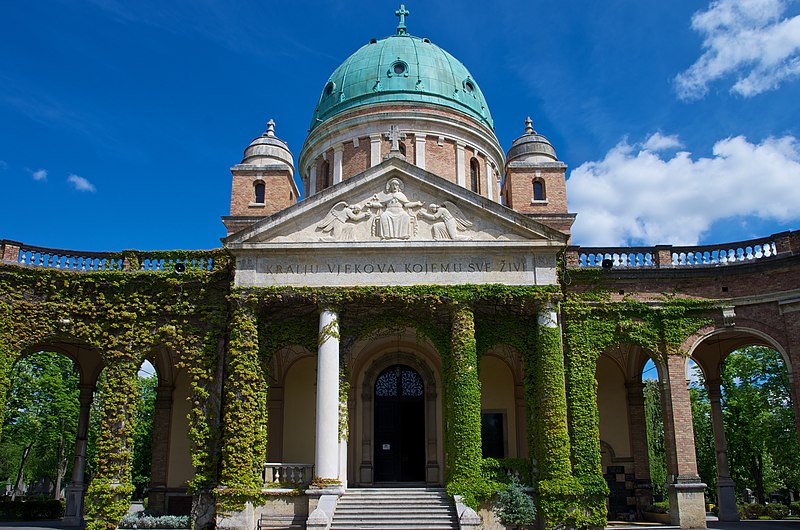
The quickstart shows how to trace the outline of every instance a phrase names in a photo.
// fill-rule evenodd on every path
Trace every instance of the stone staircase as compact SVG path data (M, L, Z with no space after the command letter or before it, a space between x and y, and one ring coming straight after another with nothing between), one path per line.
M381 488L359 489L351 488L340 498L334 514L330 530L454 530L459 528L454 504L443 488Z

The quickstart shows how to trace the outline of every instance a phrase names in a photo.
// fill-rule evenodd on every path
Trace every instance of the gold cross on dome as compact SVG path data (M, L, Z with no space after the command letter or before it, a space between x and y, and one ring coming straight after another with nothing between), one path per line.
M399 17L399 23L397 29L397 35L405 35L407 34L405 21L405 17L410 15L410 11L406 10L404 4L400 4L400 9L395 12L395 15Z

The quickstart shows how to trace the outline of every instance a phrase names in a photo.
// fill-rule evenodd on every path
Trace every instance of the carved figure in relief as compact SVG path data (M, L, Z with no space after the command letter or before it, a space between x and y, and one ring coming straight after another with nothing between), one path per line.
M410 201L403 192L403 182L397 178L391 178L386 185L385 192L375 195L366 203L367 207L379 210L375 224L375 234L383 240L408 239L413 235L412 224L416 219L408 211L422 206L421 201Z
M466 219L462 211L453 203L449 201L445 201L441 206L433 203L428 206L428 211L420 211L419 215L430 221L434 221L432 228L432 235L435 240L462 240L467 238L457 233L460 229L462 232L474 224Z
M359 204L349 205L346 202L342 201L335 204L325 218L318 224L316 228L329 235L319 238L324 241L356 241L355 228L357 223L370 217L370 213L362 210Z

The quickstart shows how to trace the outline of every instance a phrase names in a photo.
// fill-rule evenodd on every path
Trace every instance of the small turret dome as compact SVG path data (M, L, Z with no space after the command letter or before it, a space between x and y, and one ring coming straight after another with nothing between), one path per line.
M354 53L337 68L327 80L317 104L310 128L311 131L330 118L359 106L383 102L410 102L442 105L469 115L493 130L493 122L485 99L478 85L465 66L450 54L427 39L408 35L403 17L409 13L401 7L397 14L402 18L396 34L380 40L374 39Z
M294 166L293 157L286 143L274 135L275 123L271 118L267 125L267 130L260 136L254 139L246 149L241 164L261 166L279 163L283 163L289 166L293 174Z
M546 137L537 133L533 128L531 119L529 116L525 122L525 133L514 141L507 154L507 163L515 160L527 162L547 162L558 161L556 153L553 147Z

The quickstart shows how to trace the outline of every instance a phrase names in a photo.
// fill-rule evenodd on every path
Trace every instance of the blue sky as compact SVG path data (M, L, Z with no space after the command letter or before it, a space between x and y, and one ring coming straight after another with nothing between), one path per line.
M8 0L0 13L0 180L3 184L0 237L35 245L84 250L214 248L225 233L219 218L229 209L230 168L271 117L297 158L319 93L335 67L371 38L393 34L399 1L235 1ZM523 131L525 116L532 115L536 130L548 137L568 167L570 210L579 213L573 236L576 244L693 244L747 239L798 227L800 208L800 3L796 0L728 0L519 2L407 1L409 33L430 39L463 61L485 93L504 149Z

